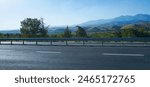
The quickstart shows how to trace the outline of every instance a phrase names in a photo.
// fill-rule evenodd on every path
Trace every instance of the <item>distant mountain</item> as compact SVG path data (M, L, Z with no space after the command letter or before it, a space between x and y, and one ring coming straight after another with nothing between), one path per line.
M138 22L140 23L133 24L129 24L122 27L121 29L138 29L142 28L148 30L150 30L150 22Z
M5 34L19 34L20 32L20 30L19 29L16 29L12 30L0 30L0 33Z
M108 20L102 19L98 20L95 20L89 21L78 25L83 26L92 26L99 25L111 22L111 20L107 19Z
M48 29L48 33L51 34L59 34L64 33L64 29L65 30L67 26L63 26L59 27L51 27ZM77 28L75 27L77 26L69 26L69 29L73 32L75 32Z
M89 27L85 29L89 32L94 32L109 31L118 29L118 27L122 28L121 27L131 24L129 25L142 23L145 24L147 23L148 25L150 21L150 15L144 14L138 14L134 16L128 16L130 15L124 16L122 16L111 19L101 20L103 19L92 21L91 21L80 24L80 26L87 27Z
M103 19L92 21L90 21L80 24L82 26L91 26L94 27L92 26L106 25L106 24L113 25L119 25L117 26L121 25L126 24L136 23L141 21L145 21L150 22L150 15L144 14L138 14L134 16L130 16L128 15L126 16L122 16L110 19Z
M110 19L102 19L89 21L81 24L77 24L82 27L88 32L97 32L108 31L112 31L118 29L123 29L127 27L141 27L146 29L150 29L150 15L146 14L139 14L132 16L128 15L124 16L124 15L114 18ZM60 26L62 27L57 26L55 27L51 27L48 29L48 33L51 34L58 34L63 33L67 26ZM20 33L20 30L18 29L19 30L15 29L17 30L4 31L0 31L0 33L5 33L3 34L9 33L13 34ZM70 28L72 32L75 32L77 30L76 25L72 25L74 26L69 26L69 30Z

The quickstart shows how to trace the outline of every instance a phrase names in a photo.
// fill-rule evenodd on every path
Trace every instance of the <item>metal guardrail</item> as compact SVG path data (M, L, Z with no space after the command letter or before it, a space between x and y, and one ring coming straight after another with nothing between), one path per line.
M36 42L36 45L38 45L38 42L42 42L47 41L45 42L50 42L50 45L54 45L51 43L58 41L65 41L66 43L66 45L68 45L68 41L82 41L84 46L85 42L90 41L101 41L103 45L104 42L112 42L110 41L119 42L125 41L128 42L150 42L150 37L145 37L147 38L144 37L142 38L0 38L0 45L1 43L1 42L6 41L10 41L11 46L13 43L13 41L18 41L22 42L22 45L25 45L25 41L29 41Z

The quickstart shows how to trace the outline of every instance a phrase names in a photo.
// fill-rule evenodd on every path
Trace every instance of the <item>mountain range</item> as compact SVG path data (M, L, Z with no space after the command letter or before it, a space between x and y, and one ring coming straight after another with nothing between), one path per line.
M127 16L122 16L110 19L102 19L98 20L90 21L80 24L82 26L95 26L100 25L107 24L111 25L109 24L114 25L120 25L118 26L125 24L137 23L138 22L145 21L150 22L150 15L146 14L138 14L134 16L125 15Z
M112 31L118 29L123 29L129 26L131 26L135 28L136 25L136 27L139 26L142 28L150 29L150 15L146 14L139 14L132 16L128 15L124 16L124 15L110 19L102 19L89 21L81 24L77 24L82 27L88 32L97 32L108 31ZM56 33L60 33L64 31L66 27L56 27L49 29L54 31L51 31L51 33L55 32ZM70 26L70 28L72 31L76 31L77 30L76 26L78 25L74 26Z
M110 31L118 29L123 29L127 27L140 27L148 29L150 29L150 15L146 14L139 14L132 16L128 15L124 15L110 19L102 19L89 21L81 24L78 24L73 26L69 26L69 27L73 32L77 30L76 26L78 25L82 27L88 32L95 32ZM56 34L63 33L66 27L66 26L59 27L59 26L57 27L53 27L49 28L49 34ZM19 28L18 30L4 31L0 31L2 33L20 33Z
M86 22L82 24L79 25L87 28L85 29L89 32L95 32L106 31L110 30L123 29L127 26L133 26L137 25L135 26L140 26L144 28L145 28L145 27L150 29L150 15L144 14L138 14L134 16L128 16L130 15L124 16L122 16L111 19L103 19L92 21Z

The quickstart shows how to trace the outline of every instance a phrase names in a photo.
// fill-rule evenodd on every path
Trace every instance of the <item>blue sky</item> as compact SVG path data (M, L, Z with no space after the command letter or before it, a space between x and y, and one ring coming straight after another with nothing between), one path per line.
M47 25L54 26L68 25L79 24L90 20L105 19L111 18L123 15L133 15L141 13L146 14L150 14L150 5L149 7L150 0L0 0L0 29L19 29L20 27L20 21L24 20L24 19L29 17L32 18L38 18L42 17Z

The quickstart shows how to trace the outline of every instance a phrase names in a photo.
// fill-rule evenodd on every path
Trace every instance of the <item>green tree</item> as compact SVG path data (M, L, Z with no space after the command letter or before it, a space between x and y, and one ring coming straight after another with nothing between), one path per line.
M120 30L116 30L113 32L114 36L115 37L122 37L122 34Z
M22 35L25 37L46 37L48 32L48 27L50 26L45 26L43 20L43 18L40 19L40 20L36 18L32 19L33 18L26 18L25 20L21 21L21 26L20 30Z
M39 31L38 32L41 37L48 37L48 32L49 26L45 26L43 18L42 17L40 21L41 23L41 24L39 28Z
M70 31L68 26L67 26L64 32L64 37L68 38L72 37L71 31Z
M137 31L136 29L124 29L120 32L122 33L122 37L136 37Z
M86 33L85 29L79 26L77 26L78 30L77 28L76 35L78 37L87 37L87 33Z
M137 28L137 37L148 37L148 31L143 28L139 28L138 30Z
M116 25L111 28L115 31L112 32L115 38L116 37L122 37L121 32L120 28L121 30L121 26L118 26Z

